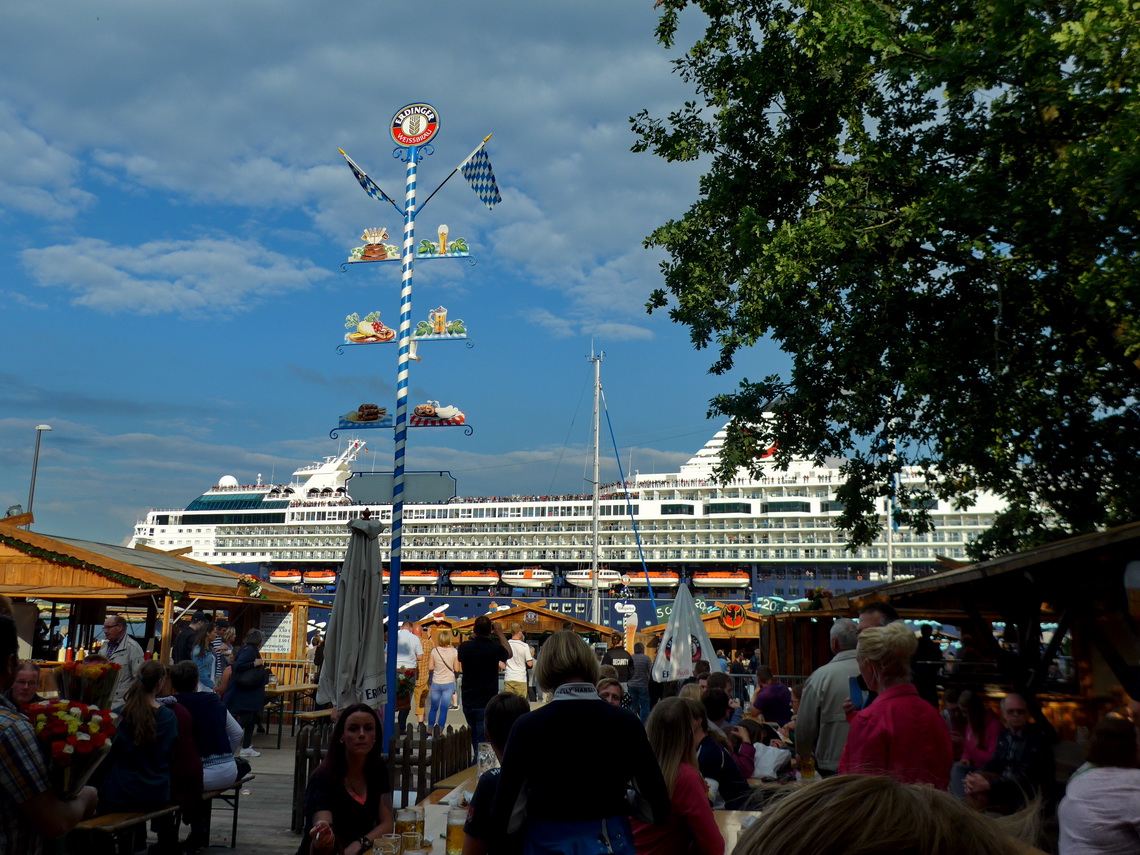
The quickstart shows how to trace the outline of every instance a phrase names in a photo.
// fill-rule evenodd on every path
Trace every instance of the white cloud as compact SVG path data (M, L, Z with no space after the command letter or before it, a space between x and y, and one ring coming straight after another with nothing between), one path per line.
M135 246L114 246L105 241L85 237L69 244L22 251L21 259L40 287L63 287L75 293L74 303L109 313L204 315L228 314L245 310L273 294L306 288L331 274L304 260L290 258L247 240L207 238L165 242L157 241Z
M69 219L91 204L94 196L74 186L80 165L78 160L22 123L10 106L0 103L0 212L28 215L54 221Z

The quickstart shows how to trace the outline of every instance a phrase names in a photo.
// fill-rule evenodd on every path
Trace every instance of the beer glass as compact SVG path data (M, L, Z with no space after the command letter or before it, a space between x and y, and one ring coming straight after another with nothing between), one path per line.
M418 832L416 825L416 819L414 811L410 808L401 808L396 811L395 816L395 833L403 835L408 832Z
M449 234L449 227L445 224L441 224L438 226L439 248L440 255L446 254L447 250L447 242Z
M464 827L467 817L467 809L453 808L448 810L447 817L446 855L461 855L465 838Z

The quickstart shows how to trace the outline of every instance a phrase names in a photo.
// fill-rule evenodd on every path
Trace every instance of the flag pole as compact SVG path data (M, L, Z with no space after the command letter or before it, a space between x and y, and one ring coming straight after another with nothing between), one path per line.
M456 167L452 171L427 198L420 207L421 211L434 196L449 180L453 176L483 147L493 134L488 134L480 144Z

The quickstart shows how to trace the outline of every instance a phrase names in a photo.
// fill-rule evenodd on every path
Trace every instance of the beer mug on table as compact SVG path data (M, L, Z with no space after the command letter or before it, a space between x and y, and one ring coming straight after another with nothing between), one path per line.
M461 855L465 838L464 826L467 818L467 810L463 808L450 808L447 813L446 850L446 855Z

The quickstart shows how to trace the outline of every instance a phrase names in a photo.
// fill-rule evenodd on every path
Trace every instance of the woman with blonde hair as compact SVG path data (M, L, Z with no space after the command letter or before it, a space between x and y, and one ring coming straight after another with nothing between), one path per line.
M634 820L633 831L638 855L723 855L725 842L718 828L709 802L707 786L697 766L696 746L704 737L703 725L705 710L699 703L683 698L675 697L661 700L651 713L646 724L647 735L661 769L670 797L671 808L668 823L659 827Z
M500 783L494 809L494 826L509 833L524 829L524 855L577 851L575 845L596 846L602 839L612 855L635 855L626 791L631 782L646 804L646 815L656 824L664 823L669 813L669 793L641 721L631 713L602 701L597 694L598 663L590 646L571 631L554 632L541 646L533 672L539 688L553 694L552 702L519 718L514 724L502 759Z
M948 786L953 756L949 733L938 711L921 698L910 680L910 660L917 646L913 631L901 620L883 626L864 629L858 636L856 656L860 671L870 690L879 693L872 704L855 714L839 763L839 774L886 775L905 783L926 783L945 791Z
M431 684L429 692L429 710L426 722L429 729L444 727L456 686L456 676L462 669L459 663L457 650L453 646L453 635L450 629L442 629L438 634L435 645L429 655L429 667L431 675Z
M171 797L171 760L178 733L177 721L174 712L157 701L157 691L166 678L167 668L159 661L151 660L143 663L136 678L126 693L123 705L118 710L117 730L99 790L99 813L151 810L166 805Z
M1015 822L996 821L969 808L947 793L929 787L901 783L888 777L840 775L801 787L769 804L760 819L743 832L732 855L880 855L892 852L913 855L1022 855L1034 851L1017 838L1023 835L1032 839L1036 832L1033 814L1020 815ZM1010 831L1016 824L1018 835Z

